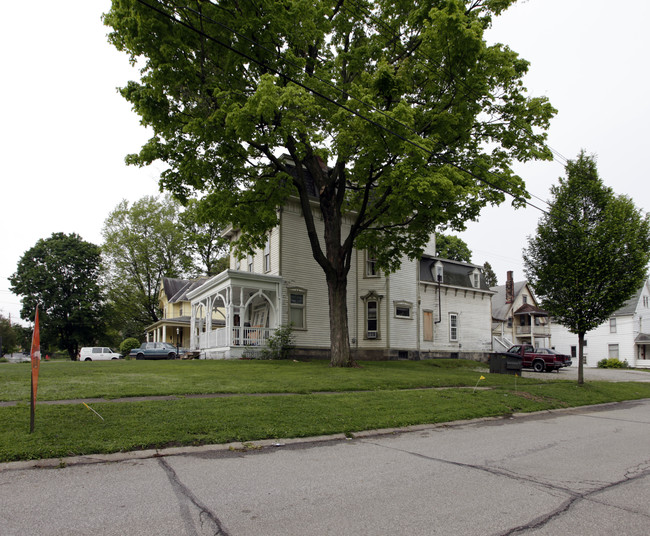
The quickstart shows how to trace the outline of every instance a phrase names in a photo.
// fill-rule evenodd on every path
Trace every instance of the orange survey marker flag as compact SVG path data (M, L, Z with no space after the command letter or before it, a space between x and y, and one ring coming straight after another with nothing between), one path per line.
M31 349L31 393L32 395L30 417L30 434L34 429L34 411L36 402L39 370L40 366L40 340L39 315L38 304L37 306L35 316L35 321Z

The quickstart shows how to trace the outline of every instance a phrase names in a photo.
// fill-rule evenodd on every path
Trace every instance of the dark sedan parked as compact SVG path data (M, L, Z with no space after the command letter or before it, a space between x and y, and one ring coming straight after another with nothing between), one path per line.
M174 359L178 357L176 347L170 343L162 342L147 342L149 343L144 343L138 348L132 350L129 355L130 357L134 357L139 360L144 359Z

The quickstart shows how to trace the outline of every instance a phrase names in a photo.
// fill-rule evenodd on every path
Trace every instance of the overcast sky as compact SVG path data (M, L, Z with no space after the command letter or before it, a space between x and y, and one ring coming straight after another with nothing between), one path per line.
M8 277L15 272L19 258L41 238L47 238L55 232L77 233L86 241L101 245L102 223L122 198L134 202L145 195L158 194L159 167L135 168L124 165L125 154L136 152L149 136L116 88L137 77L124 55L109 46L100 15L109 9L110 0L27 1L4 4L0 27L3 72L0 99L3 105L0 135L0 211L2 226L0 245L0 314L18 319L21 301L9 291ZM487 40L506 43L532 64L525 82L531 96L547 96L558 111L549 131L549 145L559 154L573 160L581 149L597 155L600 175L617 193L630 196L639 208L648 211L648 152L650 113L648 97L650 37L646 24L650 17L649 0L621 0L615 4L604 0L522 0L496 21ZM470 245L476 265L489 261L503 285L507 270L513 270L516 281L524 278L521 255L528 236L533 234L541 213L533 208L513 210L509 200L498 208L486 208L478 222L469 222L467 231L459 235ZM559 157L554 161L517 167L532 195L547 200L550 188L564 172L564 162ZM544 203L533 197L532 203L543 207Z

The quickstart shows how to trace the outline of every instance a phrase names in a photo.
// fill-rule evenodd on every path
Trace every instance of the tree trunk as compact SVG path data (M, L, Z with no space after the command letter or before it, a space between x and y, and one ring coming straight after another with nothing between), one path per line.
M350 352L348 320L347 309L347 279L345 275L333 276L327 278L328 290L331 351L330 366L337 367L348 367L354 365Z
M585 333L579 333L578 336L578 385L584 385L583 366L583 357L584 337Z

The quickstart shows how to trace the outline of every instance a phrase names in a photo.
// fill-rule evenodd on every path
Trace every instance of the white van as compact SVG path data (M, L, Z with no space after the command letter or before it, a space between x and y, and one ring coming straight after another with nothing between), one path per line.
M78 357L79 361L114 360L120 359L121 357L120 353L113 352L110 348L106 347L83 347L80 351Z

